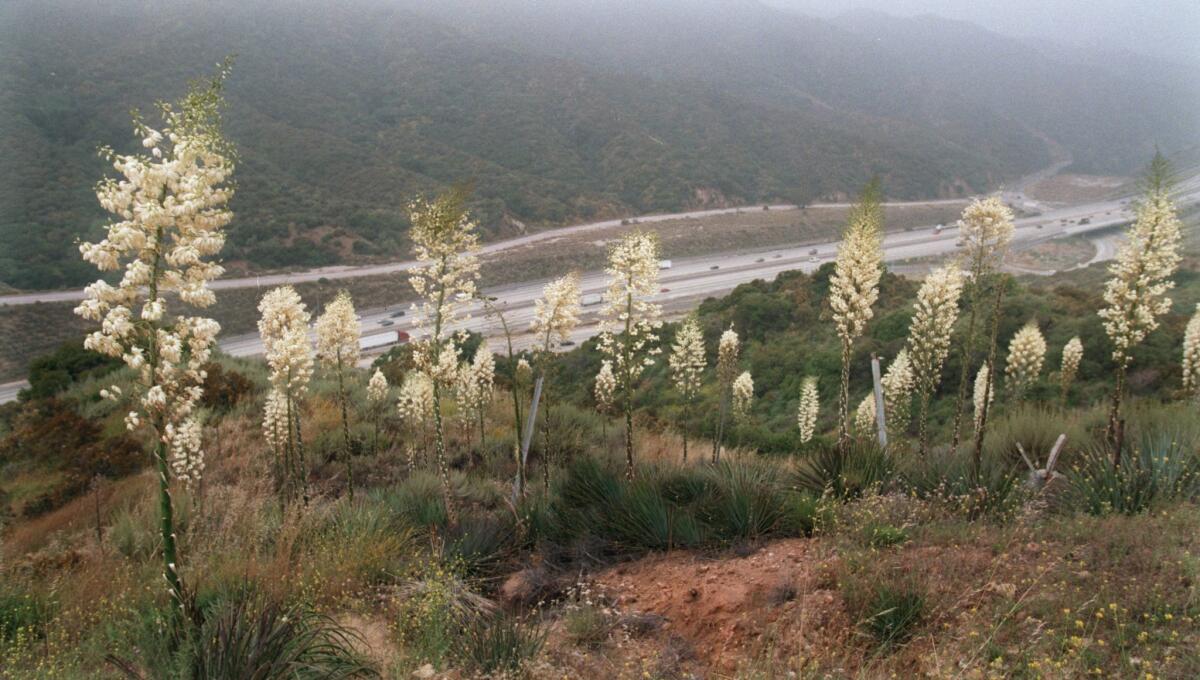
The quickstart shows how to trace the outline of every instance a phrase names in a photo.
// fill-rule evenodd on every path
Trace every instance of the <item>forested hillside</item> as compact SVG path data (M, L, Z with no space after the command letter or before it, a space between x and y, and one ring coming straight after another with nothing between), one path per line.
M973 84L946 65L823 20L782 14L753 2L697 4L686 13L660 3L619 3L592 11L574 3L547 4L530 15L496 4L359 1L344 5L277 1L155 4L153 13L140 0L7 2L0 19L0 283L27 289L81 284L91 278L74 255L74 239L97 234L103 218L90 188L106 169L94 150L103 144L129 148L129 108L144 109L228 54L238 55L228 94L230 135L240 149L239 185L225 258L232 270L321 265L407 254L402 204L410 196L461 182L474 183L473 209L489 238L588 218L780 200L802 202L852 193L872 175L880 175L889 197L953 196L984 190L1051 162L1044 134L1061 135L1068 150L1105 168L1143 157L1155 140L1174 142L1189 120L1156 83L1135 91L1154 111L1121 100L1123 81L1052 63L1034 91L1018 87L1026 67L1043 58L1001 59L991 67L1007 80ZM1077 118L1082 107L1103 133L1087 139L1122 140L1110 159L1070 146ZM1044 96L1075 73L1088 77L1047 101ZM1120 107L1097 106L1096 92L1114 95ZM1030 111L1040 112L1041 122L1022 119Z

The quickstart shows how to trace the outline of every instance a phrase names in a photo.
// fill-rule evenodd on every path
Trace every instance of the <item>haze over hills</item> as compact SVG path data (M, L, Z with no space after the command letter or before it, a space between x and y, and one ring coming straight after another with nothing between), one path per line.
M76 285L94 276L78 259L72 240L97 234L103 218L90 189L106 168L94 152L101 143L130 149L128 110L181 87L228 53L239 57L229 88L228 132L240 149L239 188L226 260L253 268L328 264L406 254L402 205L410 196L466 180L474 184L474 208L490 237L596 217L781 200L802 202L850 194L877 173L893 198L945 197L986 190L1070 153L1081 171L1125 174L1143 162L1156 143L1168 151L1196 142L1195 83L1169 71L1139 80L1135 66L1108 69L960 23L857 14L830 21L769 8L755 1L585 3L573 0L542 4L360 0L338 9L298 2L151 3L129 0L94 4L61 0L9 3L0 13L0 243L0 282L23 289Z

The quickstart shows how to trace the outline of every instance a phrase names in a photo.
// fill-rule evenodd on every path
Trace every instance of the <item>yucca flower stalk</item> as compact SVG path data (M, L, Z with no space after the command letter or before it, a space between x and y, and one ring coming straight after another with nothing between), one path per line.
M301 418L303 399L307 392L313 369L313 361L308 334L309 313L297 292L290 286L281 286L263 295L258 308L261 314L258 325L266 360L270 369L270 380L272 387L282 402L286 426L284 445L275 451L283 456L276 459L277 487L287 498L302 493L307 501L307 477ZM264 427L275 428L278 420L265 416ZM268 408L276 405L268 402Z
M907 430L910 419L910 410L915 381L907 348L899 351L881 379L888 425L898 436Z
M876 422L877 412L874 393L870 391L858 405L855 410L854 423L855 432L860 436L865 437L873 436L876 432Z
M839 443L844 452L849 443L851 428L849 397L850 364L854 342L864 331L867 323L873 316L872 308L878 297L878 286L882 273L882 213L877 182L872 181L864 191L860 201L852 211L836 258L834 272L830 280L829 300L841 345L842 370L839 397Z
M344 290L339 292L316 322L315 327L318 357L324 365L334 370L338 384L338 401L341 413L343 436L343 457L346 468L348 495L353 501L354 487L348 401L346 385L346 373L356 366L360 353L361 334L358 318L350 294Z
M434 395L433 383L427 376L419 371L410 371L405 376L400 388L396 404L398 414L402 423L406 425L414 435L419 435L422 445L422 458L427 454L427 439L428 423L437 407Z
M626 474L631 480L634 473L633 394L645 368L654 364L656 355L662 352L656 345L661 324L661 307L650 300L658 291L659 252L657 234L635 231L625 235L611 251L606 271L609 277L609 284L603 296L604 306L601 311L599 348L611 363L625 418Z
M1083 346L1080 338L1076 336L1072 338L1064 345L1062 353L1062 362L1060 374L1060 385L1063 402L1065 406L1069 390L1075 379L1083 354Z
M968 309L967 325L961 343L960 365L961 371L955 406L951 449L956 450L961 439L961 427L970 376L968 367L974 365L978 338L977 321L984 310L984 294L989 283L994 286L995 296L992 312L992 327L996 328L999 317L1003 287L995 275L1003 261L1010 245L1014 229L1012 212L997 195L972 201L965 209L957 225L963 245L963 256L970 283L967 305ZM996 338L993 332L987 351L989 366L994 364Z
M582 308L578 274L572 273L549 282L543 289L543 297L535 301L535 311L530 330L539 341L536 359L543 379L542 400L545 406L542 420L545 461L543 467L544 484L548 491L549 485L550 462L556 457L551 434L552 426L551 399L547 379L553 368L553 356L562 343L569 340L571 334L577 326Z
M612 361L604 360L595 378L593 392L597 410L602 416L602 436L605 442L608 442L607 427L608 417L614 410L617 385L615 376L612 369Z
M754 396L754 384L750 371L744 371L733 381L732 392L732 409L735 420L741 424L748 420Z
M122 178L107 178L96 186L99 204L115 217L101 242L80 244L81 257L105 273L124 268L124 275L115 287L102 279L88 286L75 314L102 325L85 339L85 348L123 360L136 374L135 389L128 395L115 388L107 391L109 398L134 404L125 421L129 431L147 428L154 440L154 458L159 484L159 513L164 576L174 607L182 613L186 601L179 569L171 487L172 472L186 474L191 482L203 467L195 405L201 395L206 366L220 326L206 317L167 314L168 294L175 293L182 304L205 309L216 300L208 283L222 274L224 268L211 260L226 242L223 230L233 217L226 206L234 191L229 183L234 167L234 151L221 132L222 87L231 67L227 60L211 80L193 85L179 105L158 104L163 123L162 130L153 129L134 112L134 130L146 153L121 155L107 148L100 151Z
M974 427L978 430L982 424L983 415L988 404L994 402L994 386L986 363L978 371L974 382L973 399Z
M367 387L367 402L372 415L374 430L374 442L373 449L377 454L379 450L379 438L380 422L383 410L389 400L390 392L390 387L386 377L380 369L376 369L369 381Z
M1188 397L1194 400L1200 401L1200 303L1186 326L1183 344L1182 369L1182 380L1183 388Z
M800 399L797 411L797 421L801 443L808 443L814 435L819 413L819 395L817 387L817 378L813 376L806 376L801 384Z
M456 395L460 409L464 418L473 418L479 427L480 445L482 449L485 437L485 417L487 408L490 404L494 391L495 365L494 358L486 342L482 342L477 349L470 363L465 363L460 367Z
M1126 234L1126 241L1118 250L1115 262L1109 268L1111 277L1106 284L1103 296L1106 306L1099 311L1107 335L1113 346L1112 357L1117 367L1108 422L1109 440L1119 444L1117 432L1127 371L1132 359L1132 352L1159 324L1159 318L1170 310L1171 300L1166 294L1174 285L1172 278L1180 261L1181 225L1170 197L1171 184L1169 164L1161 154L1155 154L1144 181L1145 193L1136 210L1136 220ZM1114 467L1120 462L1120 446L1115 446Z
M688 316L678 328L669 361L673 381L684 402L684 412L681 427L683 442L683 459L686 463L688 456L688 427L691 417L691 409L699 393L706 364L704 338L695 314Z
M719 408L716 433L713 444L713 461L717 462L724 442L724 426L732 395L733 384L738 374L738 364L740 352L740 342L739 337L732 325L721 334L718 342L717 373L719 396Z
M956 264L951 264L934 270L928 274L918 291L914 314L909 330L908 345L908 356L919 407L919 448L922 455L928 452L928 418L930 401L940 382L943 366L950 350L951 331L959 312L958 305L963 286L963 274Z
M1008 356L1005 369L1011 401L1019 402L1036 382L1043 368L1047 346L1044 338L1035 321L1030 320L1016 333L1010 342ZM986 401L984 411L986 415L987 407Z
M412 227L409 234L418 264L411 272L409 281L414 291L423 301L414 306L417 326L425 335L415 344L414 365L432 381L434 406L435 451L449 525L457 526L457 505L451 489L441 405L443 390L451 390L458 374L456 339L450 328L469 319L467 307L475 296L479 270L477 254L479 247L476 227L463 206L464 196L458 191L451 191L440 196L432 202L417 198L408 205Z

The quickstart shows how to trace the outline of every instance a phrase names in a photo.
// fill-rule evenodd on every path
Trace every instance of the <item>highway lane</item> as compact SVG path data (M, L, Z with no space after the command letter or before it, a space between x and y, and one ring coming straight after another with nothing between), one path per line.
M838 241L815 244L809 243L750 251L674 259L672 268L660 272L661 292L655 297L670 318L692 309L699 300L731 290L738 285L757 279L772 279L783 271L798 269L809 273L836 256ZM1103 231L1130 221L1133 217L1128 198L1054 209L1036 216L1015 220L1014 247L1025 247L1044 240ZM885 261L892 262L945 255L957 250L958 230L952 226L937 233L933 226L886 234L883 241ZM514 334L514 345L519 351L535 343L528 330L544 280L488 288L484 294L495 298L495 306L503 311ZM413 313L403 306L363 311L359 321L364 336L402 329L415 339L421 336L413 324ZM470 320L456 326L483 333L496 353L506 349L499 322L476 303L470 306ZM255 356L262 353L261 341L255 333L224 338L221 343L222 350L234 356ZM599 303L585 306L579 328L571 336L576 344L598 332ZM594 299L603 292L606 277L600 270L581 273L581 288L586 299ZM1180 185L1177 202L1181 207L1200 200L1200 175ZM1114 255L1117 235L1099 234L1096 261ZM0 384L0 403L14 399L21 383ZM393 317L398 311L405 311L403 316ZM369 365L372 356L363 361Z
M660 272L661 291L655 298L672 315L683 313L706 297L726 292L741 284L757 279L772 279L782 271L797 270L812 272L822 264L835 259L838 241L816 244L803 244L735 253L725 253L673 260L672 268ZM1102 231L1129 222L1134 215L1126 199L1049 210L1036 216L1015 220L1014 247L1021 247L1045 240ZM953 226L938 233L931 227L886 234L883 243L886 261L891 262L949 254L957 249L958 231ZM545 280L487 288L485 294L496 299L494 304L505 312L510 328L516 330L515 345L519 350L533 343L526 331L532 320L535 300L539 297ZM403 330L416 340L421 333L413 324L413 312L407 311L403 317L391 317L400 307L365 311L359 320L364 335L390 330ZM486 316L480 304L470 307L471 321L457 326L483 333L495 351L502 351L504 343L499 322ZM222 342L222 348L233 354L245 356L261 353L261 345L256 335L245 335ZM586 300L603 293L606 280L602 271L591 271L581 274L581 288ZM581 325L572 338L577 343L597 332L598 305L585 306ZM1180 203L1195 200L1200 192L1200 182L1191 182L1186 187L1189 193L1180 197Z

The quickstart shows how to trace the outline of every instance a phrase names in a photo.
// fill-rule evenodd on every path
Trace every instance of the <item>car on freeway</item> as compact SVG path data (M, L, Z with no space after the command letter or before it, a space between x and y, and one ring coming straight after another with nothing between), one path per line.
M668 293L670 292L670 288L664 287L660 289L660 293Z
M811 256L815 256L819 253L817 248L813 248L811 249L810 249L808 254Z
M560 345L566 347L573 346L576 344L575 341L571 340L565 340L560 343Z
M390 326L394 325L394 322L390 319L385 319L378 322L378 325L383 326Z
M758 263L762 263L765 262L765 258L759 258L754 262Z
M391 318L397 318L404 317L407 313L403 310L399 311L398 311L391 314Z
M719 265L713 265L709 267L710 271L717 270L719 270Z

